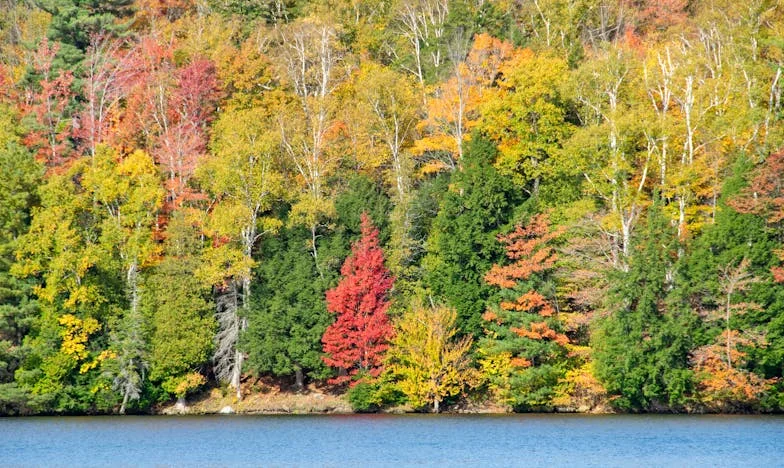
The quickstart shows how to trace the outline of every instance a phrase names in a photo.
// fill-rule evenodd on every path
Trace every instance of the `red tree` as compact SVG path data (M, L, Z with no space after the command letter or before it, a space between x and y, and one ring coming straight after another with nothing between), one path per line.
M217 106L219 90L215 66L210 60L198 59L175 71L175 86L168 97L166 113L160 120L167 123L162 128L154 156L168 175L166 186L169 192L169 203L176 207L186 200L194 196L188 186L188 182L206 151L209 138L207 133L209 124L212 120Z
M112 122L120 118L120 107L138 73L132 60L134 50L128 47L131 43L104 35L95 35L91 37L84 64L85 68L82 93L84 98L84 104L79 119L79 127L78 135L84 147L91 156L95 156L97 145L108 141L112 133L116 133L117 128L112 128Z
M37 159L51 168L62 166L70 162L73 150L72 139L75 134L74 122L68 110L74 99L74 94L71 88L74 80L73 74L68 70L56 72L53 68L53 61L59 49L59 43L50 44L44 37L33 57L32 63L35 73L40 76L37 88L27 90L25 99L22 105L22 113L31 126L23 141L26 146L35 152Z
M384 264L384 257L378 241L378 232L367 215L363 214L361 220L361 237L352 247L352 253L346 260L341 270L342 278L338 285L326 293L327 307L330 312L337 315L335 322L327 328L322 338L323 348L326 355L323 359L326 365L340 369L340 375L329 382L335 384L344 383L349 381L360 372L376 376L381 372L383 355L394 332L387 313L389 306L388 294L395 280Z
M165 184L167 195L164 213L169 213L183 204L198 197L189 185L189 181L207 150L209 126L214 117L220 97L220 88L214 63L208 59L196 58L179 67L173 55L174 43L164 43L152 34L141 38L126 59L126 68L134 72L127 81L125 109L112 133L114 146L127 149L144 148L155 158L166 178Z

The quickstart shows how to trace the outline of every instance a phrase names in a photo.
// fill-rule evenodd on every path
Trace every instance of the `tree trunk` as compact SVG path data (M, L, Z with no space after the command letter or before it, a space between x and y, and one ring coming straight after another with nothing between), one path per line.
M235 364L232 375L231 386L235 388L237 400L242 400L241 381L241 372L244 356L239 350L235 350Z
M125 391L124 393L123 400L121 406L119 410L119 414L124 415L126 411L126 407L129 399L129 392Z
M187 408L187 404L184 396L179 396L175 405L175 409L180 410L178 411L183 411Z
M725 317L726 323L726 343L727 363L729 368L732 369L732 363L731 352L732 348L731 339L730 327L731 309L731 303L732 289L730 289L727 294L726 307L726 313Z
M433 412L437 414L440 410L440 400L439 398L435 398L433 404Z
M295 373L295 391L300 394L304 389L304 375L301 366L297 365L294 367Z

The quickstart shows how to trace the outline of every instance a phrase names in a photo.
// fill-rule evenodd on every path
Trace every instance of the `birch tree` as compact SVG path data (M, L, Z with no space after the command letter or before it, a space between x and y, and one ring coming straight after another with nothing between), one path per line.
M325 219L330 217L334 209L327 195L326 178L334 171L340 155L330 154L327 145L336 123L337 112L335 91L339 85L347 79L345 53L338 41L338 31L334 26L311 18L307 18L279 29L278 65L293 94L293 98L280 112L278 118L282 146L301 183L299 200L294 205L291 215L293 222L307 226L311 232L311 253L318 268L318 253L317 240Z
M625 271L628 267L628 259L631 254L632 236L647 201L646 189L654 142L650 139L644 139L641 127L647 125L639 120L646 117L632 106L630 93L637 78L631 57L625 56L621 50L615 49L583 67L575 78L577 82L576 100L579 104L579 116L585 126L570 143L570 148L584 155L585 164L580 170L587 185L588 192L598 195L604 201L609 213L600 226L611 242L610 253L614 267ZM591 148L587 154L583 148Z
M205 253L208 263L202 271L211 284L218 284L217 317L219 326L214 361L218 377L229 382L237 390L237 397L241 399L240 380L244 355L237 345L241 333L245 328L250 301L254 249L262 235L276 231L282 222L270 215L273 203L283 197L284 183L279 152L280 144L271 108L235 109L223 115L215 125L214 154L208 157L198 174L199 180L211 195L213 200L207 223L207 233L214 240Z

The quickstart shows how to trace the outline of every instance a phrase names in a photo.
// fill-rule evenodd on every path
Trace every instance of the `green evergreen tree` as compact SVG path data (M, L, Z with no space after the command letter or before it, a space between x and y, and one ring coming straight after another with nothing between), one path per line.
M493 166L493 160L496 154L494 144L480 137L475 137L467 147L461 169L453 175L449 190L443 197L438 215L433 222L432 230L427 241L428 254L423 260L426 269L425 282L435 295L444 298L449 306L454 307L458 313L458 323L462 333L477 335L481 332L481 315L484 311L492 290L482 279L493 264L502 261L504 254L503 246L498 243L496 236L512 219L515 210L522 201L521 192L509 179L501 176Z
M741 348L746 355L745 369L766 378L781 378L784 367L784 286L773 281L769 270L779 262L773 252L781 245L779 229L769 225L763 217L755 214L739 212L731 206L733 201L748 184L747 180L753 165L746 156L740 156L733 166L723 185L714 223L706 227L702 235L696 239L685 260L676 291L682 298L680 302L692 304L705 316L712 319L693 332L696 346L710 344L727 328L740 331L747 336L766 336L765 343ZM743 274L752 280L744 290L736 291L730 302L748 304L747 310L732 314L728 324L718 318L723 317L726 304L725 273L744 262L748 262ZM775 408L784 405L784 398L780 385L777 394L770 396L767 404Z
M176 214L168 225L165 258L144 281L142 288L142 305L148 326L149 342L149 377L156 385L160 385L168 395L183 397L206 380L203 376L206 372L213 346L213 339L216 326L210 288L202 283L193 273L200 267L198 231L180 214Z
M279 376L294 376L296 389L302 390L306 377L318 379L329 375L321 359L321 338L331 318L326 309L325 292L337 282L341 264L348 254L351 242L359 235L361 213L366 212L379 224L382 240L389 238L388 219L391 203L379 185L364 176L356 176L348 181L345 191L335 199L336 217L335 230L320 239L319 268L314 268L314 260L307 250L310 232L303 228L293 226L281 231L278 236L265 238L258 254L261 259L257 270L258 280L254 287L253 307L248 319L248 328L243 337L242 348L248 352L247 368L257 375L269 373Z
M37 203L37 186L40 182L43 171L40 165L36 163L30 153L12 138L7 141L0 141L0 205L0 413L10 414L20 411L24 408L25 394L13 381L15 372L24 358L23 338L28 334L39 311L33 292L33 282L28 279L20 279L10 274L10 270L15 258L16 239L27 231L32 207Z
M261 254L265 259L257 269L258 282L255 287L252 310L248 318L249 326L243 337L242 348L248 352L247 368L257 375L269 373L280 376L295 376L295 384L298 389L303 389L305 377L322 378L326 375L326 368L321 360L321 337L330 320L324 300L324 294L335 275L322 278L313 267L313 259L302 251L310 234L303 228L285 229L276 237L264 240Z
M638 250L633 254L629 271L617 273L617 278L612 278L611 315L599 321L592 339L597 376L605 386L608 394L615 397L612 403L620 409L635 411L677 407L685 402L692 386L689 368L689 353L693 348L693 332L697 326L696 315L689 309L684 309L677 304L668 304L667 297L676 273L676 242L674 229L662 211L661 201L657 199L648 211L647 227L638 240Z
M93 36L102 34L119 35L126 32L131 23L128 17L134 13L133 0L35 0L36 5L51 15L51 21L47 35L50 40L58 42L62 44L58 57L64 67L70 69L80 75L79 66L83 60L87 49Z

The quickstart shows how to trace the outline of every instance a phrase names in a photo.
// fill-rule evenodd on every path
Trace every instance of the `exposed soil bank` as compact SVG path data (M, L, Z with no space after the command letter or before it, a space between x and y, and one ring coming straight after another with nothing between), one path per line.
M349 414L354 413L344 393L333 387L323 385L311 384L299 392L284 382L272 379L260 379L253 382L245 382L242 387L243 399L238 401L233 391L227 389L213 388L188 398L184 403L172 402L153 409L153 413L160 414L270 414ZM462 400L457 403L443 408L443 413L478 414L503 414L512 412L510 407L486 402L478 402L467 400ZM609 406L604 405L596 408L561 408L559 412L603 414L614 412ZM387 413L410 413L415 412L413 408L406 406L399 406L381 410Z

